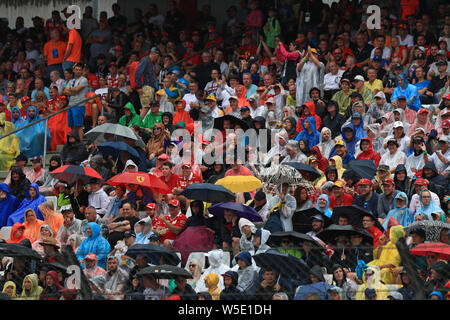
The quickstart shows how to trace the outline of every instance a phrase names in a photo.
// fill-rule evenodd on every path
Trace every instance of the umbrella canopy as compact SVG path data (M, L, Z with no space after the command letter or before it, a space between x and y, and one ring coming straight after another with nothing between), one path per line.
M331 218L334 223L337 224L340 215L346 215L349 219L349 224L355 226L358 228L363 228L362 223L363 216L368 215L372 217L375 221L375 226L384 233L384 229L378 220L371 212L364 209L360 207L355 205L349 206L339 206L333 208L333 213Z
M122 141L112 141L108 142L105 142L98 145L98 149L103 153L105 154L112 155L114 159L118 159L120 155L121 152L128 152L133 160L134 161L138 163L140 162L140 157L137 151L126 143Z
M166 265L165 264L161 265L155 266L150 266L143 269L136 274L142 276L147 275L151 275L159 279L174 279L177 277L192 278L192 275L186 270L182 268L170 265Z
M426 256L428 252L439 254L439 258L442 259L446 260L450 260L450 245L443 243L439 242L436 242L432 243L421 243L416 246L412 249L411 248L410 253L415 255L422 256Z
M283 164L273 167L263 168L260 170L259 177L261 181L268 184L272 183L273 184L279 185L283 183L293 184L297 184L307 182L297 170L291 166Z
M376 176L377 168L374 163L373 160L365 159L361 159L359 160L355 160L351 161L346 164L342 166L347 169L351 169L362 178L372 179Z
M319 215L323 218L324 222L324 229L334 222L316 208L310 208L308 209L295 212L293 216L292 215L293 230L300 233L306 233L312 230L312 220L315 215Z
M224 120L229 120L231 123L231 129L234 129L235 124L237 124L241 127L243 131L245 131L249 129L249 125L244 121L238 118L231 115L224 115L226 116L215 118L214 121L214 126L213 124L214 129L223 130L224 130Z
M234 193L249 192L253 191L261 187L262 187L262 181L257 178L253 176L227 176L216 181L215 185L222 185L227 189Z
M114 186L135 184L140 186L144 188L148 188L152 190L152 191L156 193L167 194L172 192L167 185L160 179L154 175L143 172L124 172L119 174L106 181L107 184Z
M132 129L126 126L116 123L106 123L89 130L84 136L94 142L99 143L111 141L122 141L126 142L127 139L131 139L136 141L136 146L140 147L145 148L146 146L141 137L137 135Z
M173 250L181 253L181 257L182 267L186 264L188 258L191 252L210 252L213 248L214 233L209 229L205 226L192 226L184 229L182 233L177 236L173 243Z
M88 167L73 165L65 165L53 170L50 174L54 178L62 181L70 183L74 182L81 179L84 183L88 183L90 179L95 178L100 179L98 180L103 180L102 176L98 172L92 168Z
M234 210L239 217L245 218L252 222L259 222L263 221L261 217L256 210L251 207L244 205L240 203L232 202L228 202L224 203L221 203L210 206L208 209L210 213L216 216L223 216L225 209Z
M304 163L298 162L286 162L284 164L292 167L300 171L303 176L303 172L305 172L309 174L309 181L313 181L320 177L321 176L319 172L314 168Z
M30 259L41 260L42 258L39 253L31 249L20 244L14 243L8 243L4 242L6 243L0 243L0 256L15 257L19 257L27 259Z
M336 238L339 236L346 236L350 238L351 235L361 235L363 238L363 242L373 243L373 238L368 232L363 229L356 229L350 225L339 225L333 224L319 233L318 232L317 237L324 241L326 243L336 244Z
M230 201L235 200L235 195L229 190L222 185L218 185L209 183L193 183L182 191L180 194L191 200L198 200L203 201L209 203L217 203Z
M270 249L265 252L260 254L254 255L253 258L258 266L262 268L271 268L277 271L277 273L287 278L300 280L308 278L309 274L309 268L304 261L286 253L282 253L275 249Z
M425 230L426 236L426 242L439 242L440 232L441 234L442 229L446 229L450 230L450 224L445 223L440 221L428 220L421 221L416 221L412 223L404 228L405 234L408 235L414 230L421 229Z
M174 252L169 250L164 247L160 246L156 246L151 244L134 244L126 251L125 255L135 260L138 254L142 254L146 256L149 264L159 265L161 257L163 257L166 263L169 263L177 266L180 262L180 258Z
M301 241L305 241L316 242L313 238L308 235L294 231L279 231L281 232L276 232L270 235L266 243L268 245L272 247L277 247L281 246L281 241L286 238L290 239L296 246L300 246Z

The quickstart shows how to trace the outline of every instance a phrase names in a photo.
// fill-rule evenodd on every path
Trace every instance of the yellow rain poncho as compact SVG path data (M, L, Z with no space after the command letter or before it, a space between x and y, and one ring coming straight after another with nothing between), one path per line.
M22 287L22 292L19 298L21 300L39 300L40 298L41 293L44 289L42 287L38 285L38 275L34 273L32 274L28 274L24 279ZM31 290L29 290L29 291L25 289L25 282L27 279L31 281L32 285Z
M11 300L15 300L17 299L16 294L16 284L12 281L8 281L4 284L2 292L5 293L6 293L8 287L12 287L13 289L12 293L10 295L8 294L10 296Z
M20 143L18 137L14 134L0 140L0 170L5 171L10 170L10 168L15 162L15 158L19 155L20 151ZM5 120L5 114L0 112L0 136L5 135L15 130L14 124L10 122Z
M377 296L377 300L388 300L389 290L380 280L380 269L376 266L370 266L370 264L363 274L363 284L359 286L354 300L365 300L365 291L368 287L376 290ZM366 274L369 270L373 270L373 276L366 279Z
M209 273L204 277L204 281L207 283L207 292L211 295L213 300L219 300L221 291L218 287L219 280L219 276L215 273Z
M381 269L380 274L380 279L383 283L388 284L396 284L397 275L393 273L393 268L401 266L402 262L401 258L396 246L396 243L398 239L405 236L405 232L403 226L398 225L396 226L392 226L389 233L390 237L390 241L383 246L377 247L374 251L374 257L377 256L380 250L379 258L372 261L367 264L382 267L380 266L393 265L390 267L385 267Z

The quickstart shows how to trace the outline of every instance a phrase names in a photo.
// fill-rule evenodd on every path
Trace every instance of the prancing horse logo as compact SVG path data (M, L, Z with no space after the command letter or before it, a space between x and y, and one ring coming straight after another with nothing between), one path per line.
M143 183L145 179L145 177L143 176L137 176L136 178L139 183Z

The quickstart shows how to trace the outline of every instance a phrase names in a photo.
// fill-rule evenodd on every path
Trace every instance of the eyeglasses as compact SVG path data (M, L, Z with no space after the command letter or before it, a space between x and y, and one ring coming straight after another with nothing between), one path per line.
M196 267L196 264L190 264L189 267Z
M161 130L161 128L155 128L152 130Z

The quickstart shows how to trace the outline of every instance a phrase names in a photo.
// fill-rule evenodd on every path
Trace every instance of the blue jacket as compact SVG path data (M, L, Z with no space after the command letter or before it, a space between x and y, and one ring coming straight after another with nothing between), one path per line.
M400 192L395 196L394 201L394 208L388 212L388 213L384 222L382 226L386 231L388 228L388 224L389 220L391 217L398 221L403 227L405 227L411 223L414 222L414 214L408 207L408 198L407 196L404 192ZM405 207L403 208L398 208L396 203L399 197L404 197L406 200Z
M331 218L332 214L332 212L329 208L329 196L326 194L322 194L318 199L318 200L316 205L316 209L320 211L328 217ZM321 210L319 207L319 203L318 202L320 199L325 199L327 203L326 202L326 206L323 212Z
M7 193L6 198L2 200L0 198L0 228L4 226L6 226L8 218L12 212L16 211L16 210L20 204L20 201L15 196L10 193L10 190L7 184L3 183L1 184L0 185L0 191L3 191Z
M26 157L31 158L43 155L44 149L45 125L45 121L43 121L22 130L22 134L19 135L20 145L20 152L24 154ZM41 119L35 106L30 106L27 110L27 120L24 124L27 125ZM47 126L47 149L51 148L50 147L50 140L51 138L49 130ZM31 121L29 118L29 109L34 109L35 113L35 117Z
M373 192L373 194L371 198L366 202L362 196L359 196L355 197L353 204L358 206L370 212L376 217L378 216L378 212L377 208L378 204L378 199L379 195L377 193Z
M406 73L402 72L396 79L397 82L398 78L402 78L404 82L404 86L400 87L399 85L395 88L391 97L391 101L396 101L399 96L405 96L407 101L407 107L417 112L421 107L420 97L418 91L417 87L409 83L407 78Z
M92 235L88 237L82 241L78 250L77 251L77 257L79 261L85 258L87 254L94 253L97 255L97 266L101 267L106 270L106 265L108 253L112 250L109 243L105 238L101 236L101 228L96 222L91 222L86 224L86 231L89 225L92 230ZM84 265L81 266L84 268Z
M320 132L317 131L315 118L312 116L308 117L307 117L301 121L301 126L302 124L303 129L297 136L295 140L299 141L302 139L308 139L309 143L309 147L310 149L314 146L318 144L320 141ZM311 134L306 130L304 126L304 120L308 120L313 130Z
M7 226L11 226L17 222L24 223L24 214L27 209L32 209L35 211L37 219L44 220L44 218L38 207L42 203L47 201L46 198L39 193L39 187L36 183L32 183L27 189L26 196L15 211L7 218ZM36 191L36 197L32 199L30 196L29 191L31 187L34 187Z
M139 64L135 73L135 76L137 88L141 88L146 85L148 85L154 88L156 88L155 83L156 85L156 76L153 65L150 61L150 59L148 55L140 60ZM143 75L143 82L142 84L141 78Z

